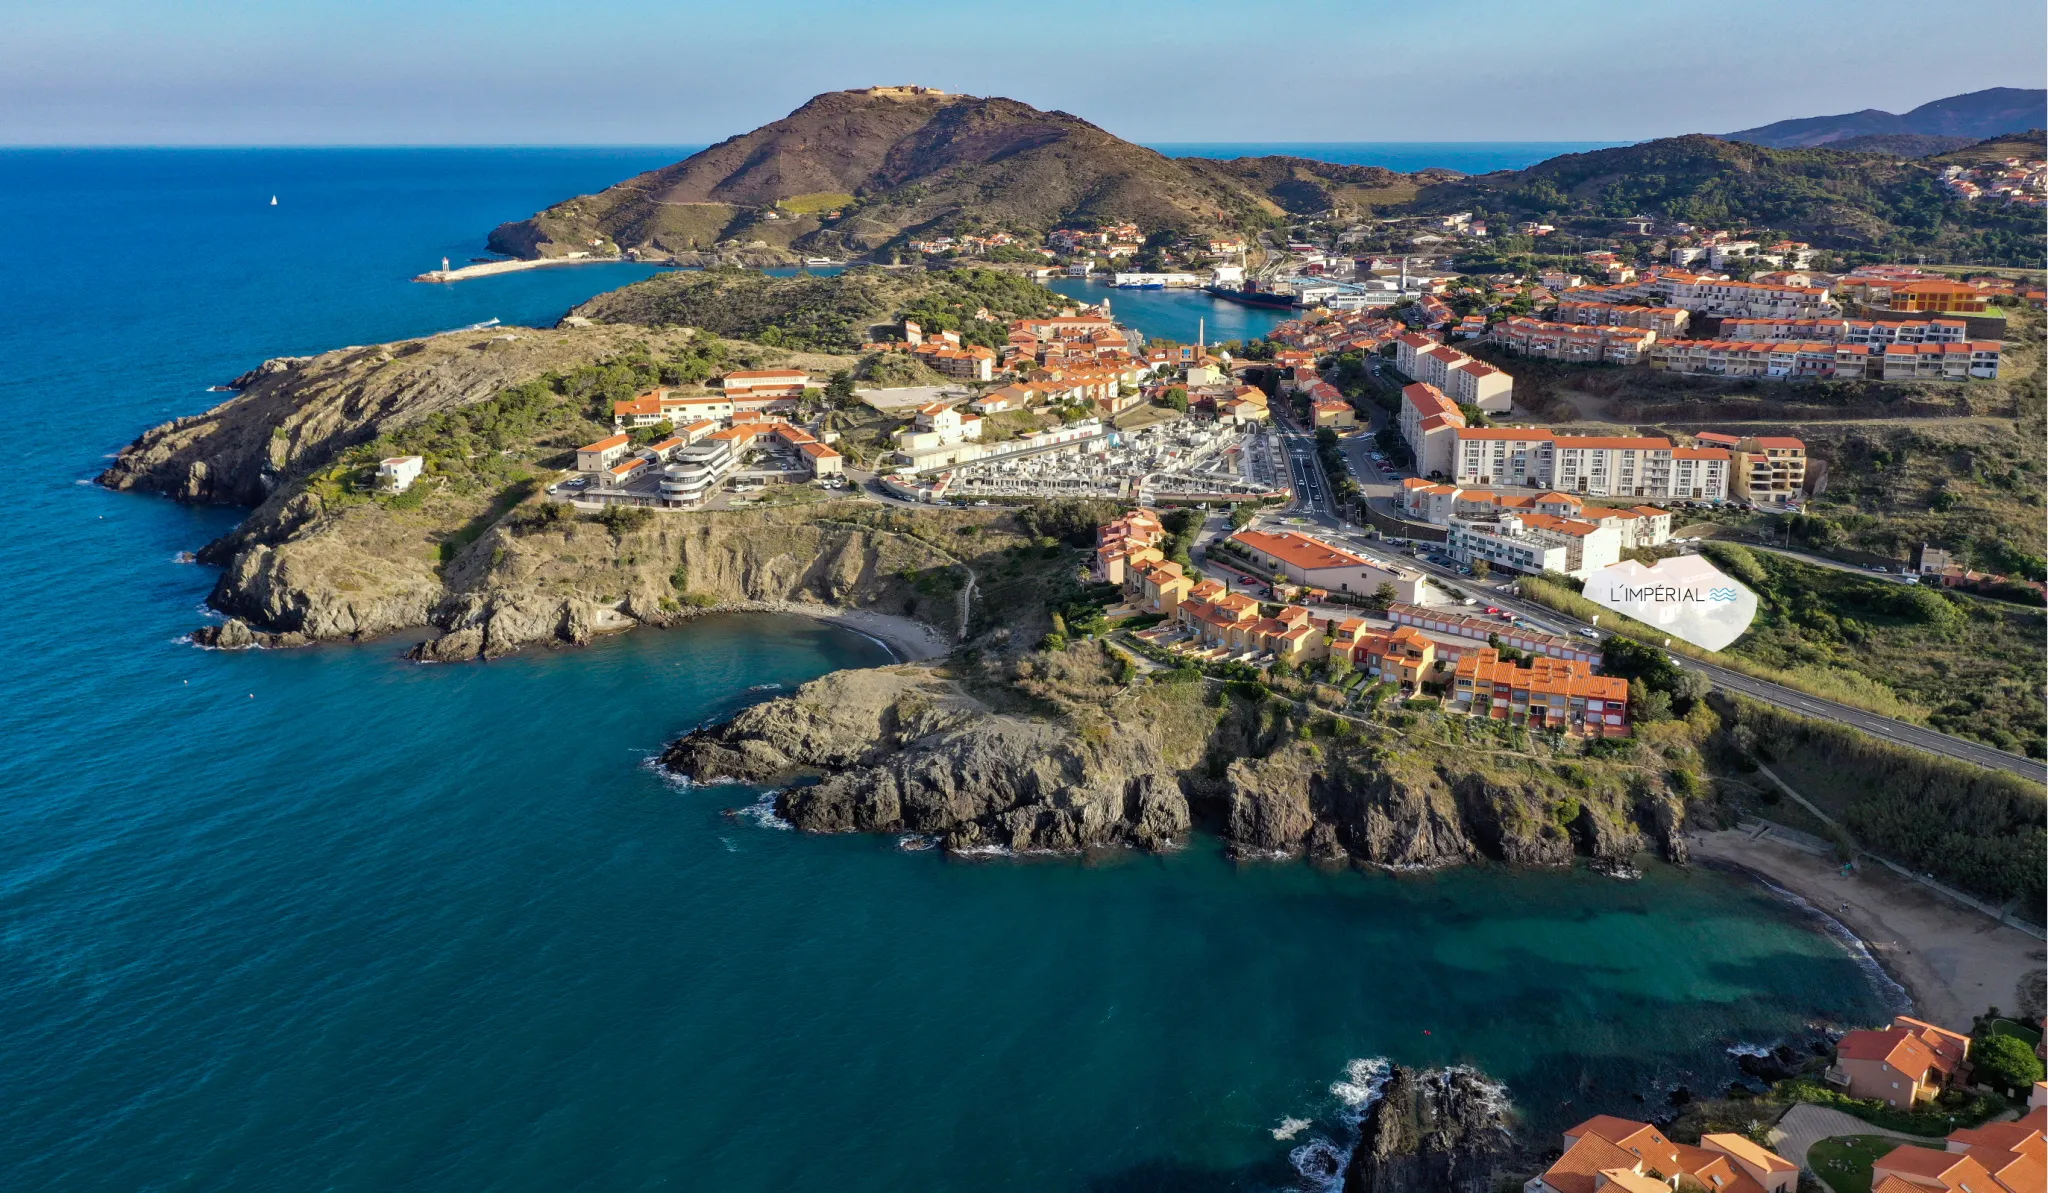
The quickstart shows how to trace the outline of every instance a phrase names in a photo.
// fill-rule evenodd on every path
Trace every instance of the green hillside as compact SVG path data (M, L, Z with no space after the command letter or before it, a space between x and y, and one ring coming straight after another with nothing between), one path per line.
M595 297L570 313L597 322L699 328L729 338L750 340L774 347L835 352L854 351L880 328L909 315L929 329L959 330L968 343L1001 344L1009 319L1046 314L1070 305L1073 301L1015 275L985 269L903 270L862 267L832 276L772 277L754 270L732 269L669 272ZM975 317L985 308L988 319Z
M1426 187L1406 209L1417 214L1469 209L1507 217L1540 219L1591 234L1616 231L1627 216L1650 215L1712 227L1749 226L1787 234L1822 248L1899 255L1924 252L1978 264L2039 265L2045 248L2039 213L1953 199L1938 184L1938 158L1925 163L1823 149L1775 149L1692 135L1550 159L1524 170L1499 172Z

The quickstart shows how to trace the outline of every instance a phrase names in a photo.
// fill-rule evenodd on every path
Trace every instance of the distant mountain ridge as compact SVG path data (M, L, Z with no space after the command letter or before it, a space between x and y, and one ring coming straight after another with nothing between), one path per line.
M1956 201L1941 188L1937 167L1985 152L1975 145L1926 161L1902 161L1894 154L1849 153L1829 148L1772 148L1695 134L1550 159L1524 170L1490 173L1423 188L1405 210L1422 215L1470 209L1513 219L1540 219L1588 236L1623 232L1634 215L1685 221L1708 228L1766 228L1827 249L1894 254L1931 251L1954 260L2001 265L2038 265L2044 240L2038 209ZM1983 144L2008 149L2011 143L1995 138Z
M1837 143L1866 137L1908 134L1932 137L1958 137L1976 140L2048 125L2048 90L1999 87L1931 101L1901 115L1875 109L1837 115L1786 120L1722 135L1722 139L1779 148L1836 147Z
M1516 220L1537 219L1591 235L1614 234L1635 215L1788 233L1823 248L1892 254L1931 251L1955 260L2016 265L2038 261L2043 237L2032 209L1956 201L1939 185L1939 164L2027 150L2005 130L1960 145L1955 133L1860 132L1823 147L1778 148L1697 134L1551 158L1526 169L1468 176L1441 169L1408 173L1296 157L1170 158L1061 111L1044 111L1015 100L884 88L819 94L785 118L589 195L572 198L492 232L491 248L523 258L627 253L688 264L794 262L801 254L884 261L919 239L1006 231L1018 244L991 259L1039 260L1028 252L1055 226L1133 224L1145 235L1251 234L1305 215L1431 214L1468 209ZM2031 92L1995 89L1917 108L1909 117L1946 128L2020 111ZM1833 136L1816 121L1791 121L1798 136Z

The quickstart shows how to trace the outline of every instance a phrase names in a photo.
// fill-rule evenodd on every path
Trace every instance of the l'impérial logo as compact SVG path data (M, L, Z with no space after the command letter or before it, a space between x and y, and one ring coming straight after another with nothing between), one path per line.
M1718 651L1735 641L1751 624L1758 608L1755 594L1718 570L1702 556L1690 555L1663 560L1650 567L1628 560L1592 573L1584 582L1584 595L1595 603L1698 646Z

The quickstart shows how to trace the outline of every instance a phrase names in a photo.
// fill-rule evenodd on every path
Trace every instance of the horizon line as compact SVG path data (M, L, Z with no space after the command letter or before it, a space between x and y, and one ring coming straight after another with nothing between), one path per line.
M332 150L357 149L416 150L649 149L704 149L718 142L372 142L337 141L331 142L110 142L64 143L52 142L0 143L0 151L215 150ZM1209 141L1133 140L1129 142L1152 149L1159 146L1256 145L1386 145L1390 146L1493 145L1630 145L1658 139L1549 138L1513 140L1446 139L1428 140L1213 140ZM1676 136L1718 134L1670 134Z

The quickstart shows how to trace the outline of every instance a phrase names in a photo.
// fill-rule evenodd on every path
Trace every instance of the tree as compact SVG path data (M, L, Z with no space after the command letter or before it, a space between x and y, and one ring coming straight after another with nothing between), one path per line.
M1184 414L1189 410L1189 399L1187 390L1183 387L1176 385L1167 388L1162 396L1163 403L1170 408Z
M1990 1035L1975 1042L1970 1051L1970 1058L1977 1076L1986 1083L2015 1094L2025 1091L2044 1077L2044 1065L2029 1047L2016 1037L2005 1035Z
M842 406L852 400L855 394L854 380L850 371L842 369L832 373L825 388L825 396L833 406Z
M1391 583L1383 582L1374 591L1369 599L1373 608L1384 610L1394 603L1397 594Z
M1473 559L1471 566L1473 577L1478 580L1485 580L1490 574L1490 563L1484 559Z

